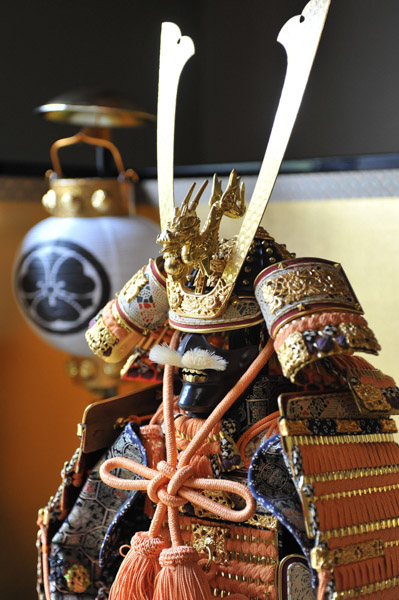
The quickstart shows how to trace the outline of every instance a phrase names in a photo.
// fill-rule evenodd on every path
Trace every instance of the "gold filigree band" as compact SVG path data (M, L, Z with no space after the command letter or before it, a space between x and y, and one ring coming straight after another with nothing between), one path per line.
M85 337L88 344L93 353L102 358L104 357L104 352L108 351L118 344L119 341L106 326L103 320L102 316L100 316L91 328L86 331Z
M262 310L270 335L275 338L279 329L287 323L301 316L319 312L328 312L332 310L345 312L349 311L362 314L362 309L346 277L341 265L327 260L312 258L299 258L282 262L278 264L267 268L259 274L255 281L255 294Z
M298 372L306 366L322 358L339 354L346 354L356 351L377 354L380 347L372 331L367 325L359 323L341 323L336 326L331 326L326 334L326 325L321 332L316 330L302 332L298 331L291 333L277 350L277 353L284 375L294 381Z
M327 550L316 546L311 552L311 561L312 567L318 571L323 568L333 568L339 566L345 565L371 558L376 558L384 555L385 548L383 540L378 539L356 544L349 545L345 547Z

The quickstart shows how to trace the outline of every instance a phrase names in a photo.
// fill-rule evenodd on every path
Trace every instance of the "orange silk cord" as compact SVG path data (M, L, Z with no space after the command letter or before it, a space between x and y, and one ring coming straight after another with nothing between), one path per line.
M299 332L303 333L307 330L321 330L327 325L338 325L341 323L353 323L361 325L367 325L367 321L359 315L351 313L330 312L332 313L317 313L305 318L296 320L291 323L279 331L276 337L274 345L277 352L289 335L295 332Z
M40 531L41 553L42 574L45 598L47 600L51 600L51 596L49 582L49 558L48 553L47 534L43 519L39 517L38 524Z
M241 522L248 520L255 513L256 503L248 488L243 485L227 480L195 477L193 468L189 463L219 421L266 364L273 352L273 343L270 339L265 347L241 378L218 405L197 432L187 447L181 454L177 466L177 449L174 420L173 367L166 364L164 372L164 389L163 410L167 461L159 461L156 470L122 457L115 457L104 462L100 469L100 476L105 483L118 489L146 491L151 500L158 504L149 532L154 538L160 531L165 514L168 509L168 523L173 547L181 546L182 540L179 524L178 507L190 502L226 520ZM216 503L196 490L225 491L241 496L247 502L243 509L237 511ZM117 468L126 469L144 478L139 480L131 480L121 479L111 474L112 470ZM172 338L170 346L174 350L178 344L179 333L175 332Z
M237 447L240 453L242 459L246 467L248 467L251 460L246 457L245 452L246 447L251 441L254 438L263 432L265 432L265 438L268 438L279 432L278 423L278 419L280 415L279 411L275 411L254 424L237 440Z

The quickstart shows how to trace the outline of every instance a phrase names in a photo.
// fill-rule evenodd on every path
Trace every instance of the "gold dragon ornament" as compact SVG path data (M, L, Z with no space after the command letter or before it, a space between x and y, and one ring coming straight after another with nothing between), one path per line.
M192 200L195 184L191 187L180 208L175 207L173 219L167 223L166 229L158 236L157 243L162 244L165 263L165 270L168 276L168 292L172 308L176 309L184 303L189 303L193 307L199 300L198 295L203 298L205 307L208 294L203 295L206 289L226 288L220 279L228 260L235 241L224 242L219 240L219 233L222 217L238 218L243 216L245 212L245 187L234 168L230 175L227 187L223 193L221 180L214 174L211 196L209 202L210 211L204 225L201 229L201 222L196 212L199 202L208 183L206 180ZM211 290L210 297L216 300L215 295Z

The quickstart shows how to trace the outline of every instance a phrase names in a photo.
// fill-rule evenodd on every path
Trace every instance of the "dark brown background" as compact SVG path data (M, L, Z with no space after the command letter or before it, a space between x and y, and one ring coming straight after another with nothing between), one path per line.
M143 2L132 0L43 0L39 2L15 0L2 3L0 46L1 65L0 102L0 163L16 162L40 164L47 162L50 145L56 138L71 134L75 129L46 122L32 114L32 109L64 91L85 86L112 89L125 93L148 110L156 112L157 78L160 27L163 20L172 20L194 39L196 52L183 73L178 103L176 164L195 164L219 162L258 161L262 159L284 76L285 51L275 40L284 22L303 8L306 0L150 0ZM397 0L333 0L309 85L287 154L291 158L394 152L398 150L399 118L398 34L399 6ZM155 130L154 126L140 131L119 131L115 136L127 164L136 168L155 165ZM76 161L76 154L65 150L64 163Z

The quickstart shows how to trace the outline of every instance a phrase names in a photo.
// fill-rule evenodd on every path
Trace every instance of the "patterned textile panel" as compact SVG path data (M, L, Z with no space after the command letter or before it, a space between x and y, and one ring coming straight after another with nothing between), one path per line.
M73 507L57 532L52 539L49 559L51 600L86 600L105 597L115 573L102 570L98 560L101 548L103 559L107 555L108 564L119 567L118 552L119 545L125 541L115 529L128 510L138 498L138 493L134 491L126 492L112 489L101 481L98 470L105 460L115 456L123 456L131 458L146 465L146 454L143 446L129 423L114 444L104 455L92 470ZM125 471L120 470L120 477L132 476ZM125 532L127 542L134 531ZM115 537L119 538L115 546Z

